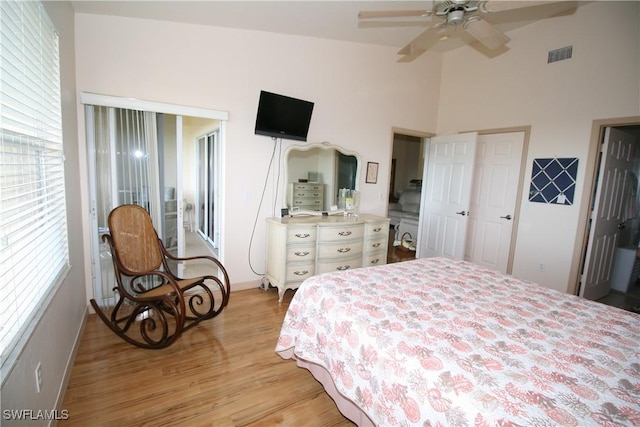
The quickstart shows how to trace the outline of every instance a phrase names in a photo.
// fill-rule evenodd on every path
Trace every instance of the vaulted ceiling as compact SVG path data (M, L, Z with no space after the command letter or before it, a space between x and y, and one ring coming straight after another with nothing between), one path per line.
M232 1L175 0L159 1L131 1L92 0L88 1L70 1L76 13L98 14L168 21L280 33L386 46L401 48L415 38L428 26L433 24L438 17L419 17L408 19L386 19L380 24L359 24L358 12L362 10L395 10L432 9L434 1L343 1L335 0L313 1L271 1L267 0L253 1L236 0ZM500 29L506 32L535 21L535 10L530 8L511 12L509 23L491 21ZM432 50L445 51L458 47L463 44L459 38L453 37L445 42L440 43Z

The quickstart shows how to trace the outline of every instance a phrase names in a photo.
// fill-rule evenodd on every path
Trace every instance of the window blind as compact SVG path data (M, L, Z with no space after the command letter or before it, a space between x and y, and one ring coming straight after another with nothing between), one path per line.
M41 3L18 1L0 1L0 342L2 371L7 369L5 362L37 321L69 265L65 197L58 36Z

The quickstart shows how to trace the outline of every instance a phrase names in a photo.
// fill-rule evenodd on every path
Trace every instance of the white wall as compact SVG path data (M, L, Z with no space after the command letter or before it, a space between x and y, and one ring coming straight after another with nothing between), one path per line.
M84 220L82 214L79 165L83 162L78 153L78 129L76 103L74 47L74 28L73 11L67 2L44 2L45 7L60 36L60 52L63 130L65 162L66 202L69 236L69 246L71 270L44 311L42 318L30 336L12 371L3 381L0 399L2 410L11 409L51 410L59 406L69 364L73 363L72 354L86 312L87 300L85 290L84 251L81 234L77 232L77 225ZM2 426L23 426L48 425L47 421L11 421L2 419ZM37 393L34 373L37 363L41 363L43 384L41 392Z
M522 207L517 236L513 274L565 292L571 285L570 270L576 239L579 212L589 208L581 205L581 195L586 190L584 181L592 122L599 119L640 115L640 2L599 1L581 6L574 15L543 20L510 33L509 52L490 60L470 48L463 48L445 55L442 74L437 134L525 125L531 125L531 135L524 176ZM578 157L579 161L575 206L548 205L527 202L533 159L545 157ZM546 64L548 51L573 44L573 59L551 64ZM545 263L545 271L540 271L539 263Z
M271 138L253 135L259 93L262 89L309 100L315 103L308 139L310 143L327 141L360 153L363 162L372 161L381 163L377 184L365 184L363 175L359 186L362 192L361 211L385 215L393 127L426 131L435 129L441 64L439 56L409 64L397 64L396 49L286 35L116 17L78 14L76 20L77 88L83 91L227 111L230 117L226 127L225 167L224 258L234 289L257 285L261 277L251 272L248 260L249 249L252 267L258 272L264 272L265 234L265 218L270 215L272 203L264 202L262 212L257 211L273 146ZM251 249L248 245L257 213L259 217ZM273 198L273 188L268 184L265 201ZM293 142L283 141L283 152Z

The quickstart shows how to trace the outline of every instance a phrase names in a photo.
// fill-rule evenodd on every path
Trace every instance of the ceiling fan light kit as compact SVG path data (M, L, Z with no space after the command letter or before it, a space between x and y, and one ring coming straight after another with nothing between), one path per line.
M538 1L521 0L517 1L491 0L436 0L431 10L362 11L358 14L359 19L395 18L410 17L430 17L434 16L442 18L441 22L434 23L398 52L401 57L398 62L410 62L440 42L449 39L449 34L442 34L449 28L460 28L487 49L491 51L497 50L510 41L509 37L488 20L484 19L483 15L498 17L503 12L537 6L550 8L549 17L575 6L576 2L563 0L559 1L552 1L548 0ZM506 22L508 18L506 14L501 21ZM561 6L557 7L560 2Z
M511 39L505 34L498 30L486 21L478 18L477 20L475 16L468 19L464 26L465 31L474 38L489 49L494 50L506 44Z

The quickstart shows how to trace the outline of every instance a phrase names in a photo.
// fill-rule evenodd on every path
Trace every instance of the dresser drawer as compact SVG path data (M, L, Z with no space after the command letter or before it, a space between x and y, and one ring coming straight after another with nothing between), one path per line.
M315 208L313 209L321 208L323 204L323 200L321 199L299 199L297 198L293 200L293 205L297 207L301 208L304 206L309 206Z
M311 276L315 275L315 265L312 261L312 263L293 263L288 265L286 269L286 275L285 282L295 282L302 281Z
M379 236L381 237L370 238L372 239L367 239L365 242L365 252L371 252L380 250L385 249L386 251L386 246L388 238L387 236Z
M297 192L298 191L311 191L318 192L318 191L322 192L323 190L323 184L319 183L293 183L293 190Z
M362 240L349 241L332 243L322 243L318 244L318 260L342 258L348 258L362 254L363 246Z
M387 264L386 263L387 256L385 251L377 251L379 252L365 254L363 266L368 267Z
M384 222L368 223L366 225L365 237L370 238L374 238L381 235L387 237L389 232L389 221Z
M347 258L343 260L323 261L318 261L316 266L317 270L317 274L320 274L329 272L342 271L350 269L358 268L362 267L362 256L358 256L351 258Z
M297 246L288 246L287 249L286 258L288 262L300 262L302 261L315 262L316 249L316 245L301 245Z
M304 190L295 190L293 194L294 199L303 198L322 198L323 194L322 191Z
M306 227L289 227L287 230L287 244L296 243L315 243L317 236L317 228L314 226L310 226Z
M291 189L294 193L294 195L300 192L312 192L319 193L320 196L322 196L323 190L323 184L319 183L292 183Z
M333 226L325 226L319 227L318 236L318 240L321 242L340 241L349 240L362 239L364 235L364 229L363 224L343 224L345 225Z

